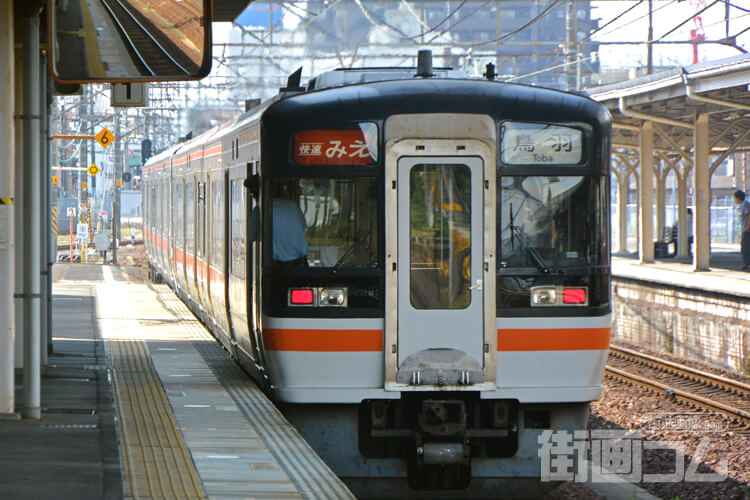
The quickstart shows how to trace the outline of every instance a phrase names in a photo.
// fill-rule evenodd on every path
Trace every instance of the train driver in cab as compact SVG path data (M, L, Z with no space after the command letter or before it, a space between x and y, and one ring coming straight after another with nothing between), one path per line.
M296 185L293 180L288 182L279 182L274 184L272 202L272 219L273 237L272 249L274 264L277 265L291 267L307 267L308 244L305 236L306 222L303 214L294 196ZM260 217L257 200L250 217L248 241L257 241ZM257 177L253 176L245 180L245 185L253 197L257 199L259 191L259 183Z

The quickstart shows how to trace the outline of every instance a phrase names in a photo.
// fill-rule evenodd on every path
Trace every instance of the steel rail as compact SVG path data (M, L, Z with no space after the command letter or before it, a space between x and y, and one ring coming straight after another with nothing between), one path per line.
M750 424L750 412L729 406L695 394L662 384L652 379L633 374L626 371L610 367L605 367L605 374L613 378L643 386L658 392L662 392L684 403L700 406L704 408L716 411L731 419L738 421L745 424Z
M728 390L750 397L750 385L721 376L689 367L684 365L659 358L621 347L610 346L610 354L622 358L630 358L651 363L655 368L659 369L700 382L709 382L713 384L718 385Z
M103 5L108 11L116 24L124 38L128 41L130 47L140 62L152 76L158 76L156 71L147 63L144 57L138 49L136 43L122 24L120 19L110 4L115 3L119 8L127 14L129 18L150 40L162 54L168 58L170 62L186 75L190 75L190 72L180 65L152 35L124 4L119 0L101 0Z
M658 381L652 378L630 372L625 369L605 366L605 375L612 379L638 385L673 398L681 403L714 411L750 429L750 411L743 409L670 385ZM729 392L743 396L750 397L750 386L730 379L702 371L693 369L689 367L627 349L611 346L609 354L619 359L655 370L686 378L691 382L703 383L708 389L714 388L724 392Z

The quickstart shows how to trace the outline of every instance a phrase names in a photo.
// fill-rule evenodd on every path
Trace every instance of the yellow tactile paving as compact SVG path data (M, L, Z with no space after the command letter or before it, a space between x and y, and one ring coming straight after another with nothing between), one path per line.
M107 76L104 66L103 66L96 35L97 31L92 19L86 0L80 0L81 5L81 9L84 25L79 34L85 41L87 62L89 74L95 78L104 78Z
M128 294L129 300L123 303L122 285L111 281L111 274L107 269L105 279L110 285L97 287L97 313L107 351L108 364L112 379L121 445L121 456L126 499L202 499L206 497L190 453L185 444L162 385L154 368L145 342L148 337L149 324L162 322L166 311L157 305L144 303L152 294ZM134 309L138 309L137 319L133 317Z
M106 344L116 397L116 406L120 436L126 498L170 499L174 498L197 499L205 498L194 464L178 430L162 386L154 371L143 341L123 339L107 339Z

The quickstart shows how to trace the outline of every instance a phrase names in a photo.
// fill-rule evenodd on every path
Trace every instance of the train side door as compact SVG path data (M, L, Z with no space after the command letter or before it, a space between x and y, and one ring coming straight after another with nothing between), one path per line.
M495 386L495 350L494 235L494 160L483 145L471 140L433 140L409 141L402 144L398 156L391 152L387 168L386 303L386 390L423 390L429 387L451 387L457 390L479 390Z
M200 176L197 185L197 202L196 225L196 268L197 272L196 281L198 301L204 309L207 309L205 288L206 266L205 237L205 227L206 185L205 178L201 183Z

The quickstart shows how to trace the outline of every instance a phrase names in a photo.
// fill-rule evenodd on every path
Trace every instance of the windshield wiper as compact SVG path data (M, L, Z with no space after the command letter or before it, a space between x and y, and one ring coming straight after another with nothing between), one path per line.
M354 251L358 246L365 242L370 235L372 230L368 230L359 238L353 243L347 249L342 256L331 269L330 273L333 274L337 273L344 263Z
M514 236L517 236L524 250L528 253L532 260L541 272L545 274L550 273L550 270L535 248L531 246L519 226L514 225L513 206L511 202L509 209L510 209L510 221L509 226L511 230L511 243L513 247L515 247Z
M510 226L512 234L516 236L520 242L523 249L527 252L531 259L540 271L545 274L550 273L550 269L546 264L535 248L531 246L519 226L512 225Z

